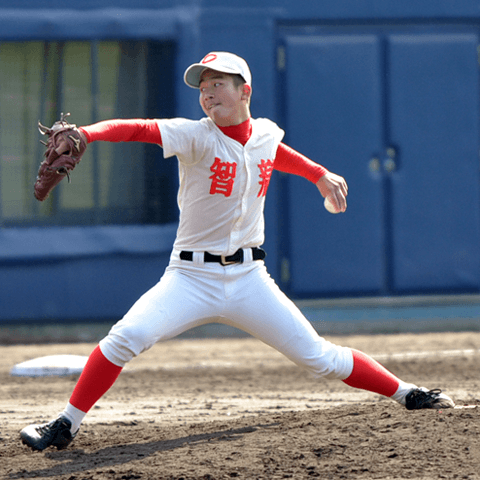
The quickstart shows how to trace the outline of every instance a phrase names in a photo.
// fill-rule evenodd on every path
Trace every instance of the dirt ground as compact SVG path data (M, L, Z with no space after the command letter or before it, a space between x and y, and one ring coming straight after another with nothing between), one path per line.
M409 411L390 400L371 393L353 389L337 380L315 380L270 348L251 338L227 339L175 340L155 347L130 363L112 388L89 413L75 441L65 450L48 449L43 452L33 452L20 443L18 433L26 424L47 422L64 408L78 376L31 378L12 377L9 373L12 366L27 359L54 354L88 355L96 344L16 345L0 347L0 479L40 478L60 480L155 479L303 479L480 479L480 333L476 332L443 333L327 337L331 341L360 349L372 355L404 380L431 388L441 388L461 406L479 405L475 408Z

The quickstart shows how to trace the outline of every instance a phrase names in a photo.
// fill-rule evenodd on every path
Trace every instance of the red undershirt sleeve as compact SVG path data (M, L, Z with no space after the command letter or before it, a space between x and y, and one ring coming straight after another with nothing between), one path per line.
M273 165L274 169L280 171L301 176L314 183L318 183L316 182L329 171L326 168L314 162L305 156L283 143L280 143L277 150L275 160Z
M160 131L156 120L146 119L117 119L102 121L91 125L79 127L80 130L85 133L88 143L95 141L124 142L137 142L152 143L162 145L162 141Z

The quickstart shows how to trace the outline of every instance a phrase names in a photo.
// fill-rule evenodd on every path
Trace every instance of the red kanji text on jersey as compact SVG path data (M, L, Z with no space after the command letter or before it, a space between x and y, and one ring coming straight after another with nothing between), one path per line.
M262 159L260 164L258 164L260 171L260 175L259 175L261 179L259 183L261 187L259 192L258 197L266 195L273 169L274 162L271 160L266 160Z
M231 196L236 175L236 170L237 164L234 162L222 162L220 158L215 157L215 161L209 169L214 173L209 177L212 181L210 191L210 195L218 194L222 194L226 197Z

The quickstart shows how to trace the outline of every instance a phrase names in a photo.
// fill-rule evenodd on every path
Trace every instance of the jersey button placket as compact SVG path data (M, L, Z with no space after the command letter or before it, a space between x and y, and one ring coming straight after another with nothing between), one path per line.
M239 183L238 187L239 195L241 198L239 205L235 211L235 220L230 235L231 241L231 245L235 245L237 249L242 247L241 243L243 223L247 209L247 199L249 187L249 177L250 177L247 164L247 160L244 151L241 156L242 160L242 164L237 166L237 171L242 173L238 175Z

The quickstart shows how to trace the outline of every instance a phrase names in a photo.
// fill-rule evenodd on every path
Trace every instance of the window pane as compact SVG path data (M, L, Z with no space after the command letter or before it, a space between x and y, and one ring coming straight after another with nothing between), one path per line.
M116 118L115 106L117 97L117 91L121 53L119 42L100 42L98 46L97 95L97 108L98 120L106 120ZM114 206L110 199L110 184L109 180L115 173L114 157L115 155L115 144L104 142L99 142L96 147L96 151L98 156L99 186L99 197L100 207L107 207Z
M124 213L130 221L141 222L141 211L143 207L145 194L144 177L144 144L131 142L112 145L110 174L107 181L102 186L102 198L105 206L122 208ZM145 42L119 42L119 56L115 112L115 116L119 118L144 118L146 109L146 65L147 47ZM100 155L100 168L103 168L104 158ZM115 222L114 217L110 220Z
M0 151L1 158L0 171L1 212L4 219L24 217L28 217L32 215L34 203L32 175L38 168L36 157L39 148L36 124L40 115L40 97L43 55L43 45L39 42L28 43L3 43L0 47Z
M72 114L67 120L77 125L86 125L92 123L93 119L92 112L92 77L91 44L87 42L66 42L63 51L63 64L62 89L63 93L61 105L63 112ZM72 172L71 177L72 182L68 184L65 180L60 185L60 209L82 209L94 207L93 163L88 151L83 158L81 164Z

